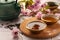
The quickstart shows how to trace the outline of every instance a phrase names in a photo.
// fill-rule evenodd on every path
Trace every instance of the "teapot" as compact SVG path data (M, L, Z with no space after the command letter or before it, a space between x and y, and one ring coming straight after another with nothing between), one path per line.
M0 0L0 20L7 20L5 21L10 20L17 18L18 18L19 15L21 10L20 11L20 6L18 6L17 0Z

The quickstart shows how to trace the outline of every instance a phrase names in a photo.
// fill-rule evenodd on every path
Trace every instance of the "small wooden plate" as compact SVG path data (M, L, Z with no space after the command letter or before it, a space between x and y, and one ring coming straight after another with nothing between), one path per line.
M37 18L33 17L28 19L27 19L22 22L20 26L20 28L21 32L25 34L27 36L33 38L50 38L55 36L60 33L60 24L58 23L56 23L52 25L47 25L46 29L45 29L41 31L37 34L32 33L32 32L27 29L26 30L26 25L30 22L38 20Z

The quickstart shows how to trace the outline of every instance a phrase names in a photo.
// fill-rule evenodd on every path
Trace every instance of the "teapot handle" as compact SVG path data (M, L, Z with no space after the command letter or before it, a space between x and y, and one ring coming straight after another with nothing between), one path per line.
M9 0L4 0L7 1Z
M4 0L7 2L9 0ZM16 4L17 2L17 0L16 0Z
M16 0L16 4L17 2L19 0Z

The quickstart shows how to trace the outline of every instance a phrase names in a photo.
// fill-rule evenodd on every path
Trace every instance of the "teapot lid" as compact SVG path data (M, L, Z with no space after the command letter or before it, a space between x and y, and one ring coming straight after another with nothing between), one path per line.
M9 3L17 0L0 0L0 3Z

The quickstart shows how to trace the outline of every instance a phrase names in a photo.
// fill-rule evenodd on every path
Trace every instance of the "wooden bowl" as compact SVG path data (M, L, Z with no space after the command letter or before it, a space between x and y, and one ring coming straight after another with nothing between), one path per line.
M58 6L53 6L48 8L51 10L53 10L58 8Z
M48 5L50 10L53 10L58 8L58 4L55 2L50 2L52 1L48 2L47 1L47 5Z
M43 21L31 21L33 22L29 22L26 27L28 30L34 33L37 33L45 29L47 26Z
M42 20L47 24L49 25L52 24L56 23L59 19L56 15L52 15L48 14L47 15L43 15L41 18L41 20Z

